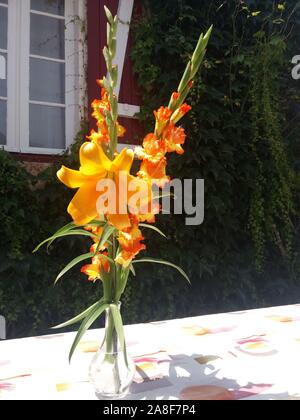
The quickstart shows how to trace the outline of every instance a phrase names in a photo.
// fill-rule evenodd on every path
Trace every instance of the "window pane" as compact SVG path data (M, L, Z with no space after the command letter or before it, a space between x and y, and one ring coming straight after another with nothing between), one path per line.
M31 0L31 9L33 10L45 12L63 16L64 14L64 0Z
M8 11L7 7L0 7L0 48L6 50L7 48L7 27L8 15Z
M0 145L5 145L6 143L6 120L7 106L6 101L4 101L0 100Z
M34 55L38 55L47 57L52 58L60 59L64 59L65 55L64 40L65 22L62 20L44 16L36 15L31 13L31 24L30 33L31 31L30 40L31 40L30 53Z
M65 65L62 63L53 62L45 60L30 58L30 100L46 102L51 102L65 104Z
M7 97L7 79L6 81L7 75L7 54L1 53L0 54L0 96L5 97Z
M66 145L65 142L65 108L60 108L49 106L30 104L30 147L37 147L53 149L64 149Z

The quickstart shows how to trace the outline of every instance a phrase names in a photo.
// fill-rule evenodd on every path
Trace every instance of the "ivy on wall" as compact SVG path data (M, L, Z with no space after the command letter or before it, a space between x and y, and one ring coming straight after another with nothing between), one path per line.
M152 247L170 258L174 258L187 268L193 282L193 290L183 290L167 272L162 273L161 278L168 286L174 312L178 314L203 312L288 303L299 300L299 207L298 203L299 185L296 174L299 167L299 134L300 130L299 101L296 82L291 77L291 58L298 52L299 36L299 1L207 1L179 0L173 1L143 0L144 14L135 21L135 42L132 56L137 77L142 88L144 105L140 116L147 128L151 127L151 110L166 99L170 91L176 89L176 77L181 71L199 33L213 23L214 29L201 79L196 80L191 100L193 108L191 121L184 123L189 128L185 157L171 164L173 177L205 178L205 222L198 228L184 228L182 237L178 236L177 225L184 222L183 218L175 217L171 226L162 219L162 230L171 232L171 244L157 243Z
M283 116L280 110L280 71L284 58L286 44L282 37L273 37L269 40L262 34L263 39L260 39L255 50L255 58L251 76L252 80L251 95L252 106L250 112L252 124L252 141L251 146L256 164L256 172L254 181L254 189L250 203L250 226L256 250L257 258L256 262L259 270L263 269L266 244L268 240L277 245L282 257L287 260L291 259L294 230L292 219L295 213L295 176L288 159L287 148L282 135Z

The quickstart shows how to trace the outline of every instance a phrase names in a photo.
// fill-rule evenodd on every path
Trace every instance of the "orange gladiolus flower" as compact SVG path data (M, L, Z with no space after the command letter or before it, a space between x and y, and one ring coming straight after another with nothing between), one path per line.
M99 145L104 144L108 145L109 143L109 135L107 125L105 120L103 118L103 121L97 125L99 125L99 130L97 133L96 131L92 129L90 135L86 137L88 138L87 139ZM117 133L118 137L122 137L125 135L126 129L118 123L117 124Z
M109 261L104 256L108 256L108 252L99 252L92 260L92 264L86 265L85 266L81 268L81 272L89 276L88 280L91 281L95 281L99 279L101 280L101 273L102 269L105 273L110 273L110 265ZM91 247L90 252L95 252L97 247L97 244L95 244Z
M141 243L144 239L141 232L138 227L138 221L133 219L133 225L129 228L119 232L118 241L121 247L121 251L116 258L116 262L121 265L125 268L129 266L134 258L138 255L141 251L146 249L145 245Z
M155 184L161 188L171 180L166 174L166 170L167 160L165 156L161 157L155 157L147 158L143 159L138 175L142 179L147 181L151 181Z
M103 144L101 143L108 144L109 144L109 137L106 124L103 124L101 128L103 130L96 132L95 130L91 130L90 136L87 137L89 140L99 145Z
M190 88L191 90L194 84L194 81L192 80L191 79L188 83L189 90Z
M182 118L191 110L191 106L185 103L179 107L173 114L171 118L171 122L172 122L175 124Z
M178 100L180 96L180 93L176 92L175 91L172 95L172 99L174 102Z
M157 111L154 111L154 113L156 120L156 132L160 135L162 131L167 124L171 117L172 113L172 112L169 108L161 106Z
M87 138L100 144L103 143L109 143L108 127L106 121L106 113L110 111L110 104L107 91L103 87L101 90L101 100L97 99L93 101L91 105L93 110L92 116L97 120L97 126L99 130L99 133L97 133L92 129L91 135ZM117 131L118 137L123 137L126 131L124 127L117 122ZM102 80L97 80L98 85L102 87Z
M110 107L109 101L105 100L95 100L92 104L93 111L92 115L97 121L98 133L96 133L93 129L89 138L89 139L94 142L100 144L104 143L108 144L109 142L109 138L108 127L106 122L105 113L109 111Z
M165 122L169 120L172 114L172 112L169 108L161 106L158 111L154 111L154 114L157 121L160 122L162 121Z
M124 127L120 124L117 121L117 133L118 137L123 137L125 135L126 131L125 127Z
M152 133L149 133L145 138L143 142L143 147L147 155L154 156L160 155L163 156L166 152L166 145L164 141L159 139L158 139L156 135Z
M167 149L167 152L172 153L170 152L175 152L179 154L183 154L185 152L184 151L181 146L185 143L186 136L185 131L182 127L177 127L172 123L170 123L165 129L163 133L163 137L165 141Z
M103 232L103 227L99 226L85 226L84 229L90 232L96 236L92 238L95 244L98 244ZM106 244L100 248L99 251L103 251L107 248L107 244Z
M109 101L105 99L99 100L100 99L95 99L92 103L91 105L93 110L92 116L96 119L98 123L102 123L103 120L105 120L105 113L109 111L110 111L110 105Z

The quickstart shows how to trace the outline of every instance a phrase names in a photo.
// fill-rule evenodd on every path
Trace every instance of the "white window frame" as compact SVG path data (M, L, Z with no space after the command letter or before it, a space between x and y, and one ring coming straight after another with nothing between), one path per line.
M134 4L134 0L119 0L118 10L117 15L119 19L118 27L117 32L117 46L115 62L118 66L118 72L120 76L116 88L116 95L119 96L121 85L126 54L127 47L130 28ZM136 114L140 113L140 107L136 105L126 104L119 103L119 114L121 117L132 118L134 119Z
M65 129L66 137L66 148L62 149L54 149L35 147L29 147L29 104L38 102L29 101L29 74L30 52L30 0L8 0L8 27L7 98L7 140L4 149L11 152L52 155L61 153L71 145L79 129L83 110L86 105L83 92L86 92L85 57L84 42L80 42L85 36L81 29L81 20L86 18L85 0L65 0L65 22L65 59L65 63L66 85L65 105L58 104L58 106L66 108L66 125ZM38 12L45 16L54 16L49 13ZM43 127L41 127L41 137L43 134Z

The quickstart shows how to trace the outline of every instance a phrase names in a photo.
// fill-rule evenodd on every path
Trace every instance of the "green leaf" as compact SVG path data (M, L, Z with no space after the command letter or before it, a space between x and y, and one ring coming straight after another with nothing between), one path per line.
M80 321L88 316L91 311L98 305L99 305L99 302L103 302L102 298L100 301L95 303L80 314L66 322L62 324L52 327L52 329L58 329L73 325Z
M115 299L116 301L120 301L121 297L125 290L127 283L129 275L130 269L130 267L124 268L122 267L118 273L119 277L118 279L116 291L115 295Z
M189 284L191 284L190 280L188 276L183 269L172 263L167 261L155 259L153 258L144 258L146 259L135 260L131 263L133 264L142 263L153 263L160 264L164 265L169 266L175 269L187 280Z
M54 236L58 234L62 233L71 229L73 229L79 226L76 225L72 222L71 222L69 223L63 227L58 230L53 236Z
M115 227L112 226L108 224L106 224L103 230L102 237L101 235L101 239L99 242L96 251L97 253L101 247L104 246L104 245L110 237L114 232L116 230Z
M103 52L104 57L106 62L107 67L110 68L111 64L111 57L109 51L107 47L104 47Z
M127 354L126 349L125 339L124 330L122 319L118 306L114 304L111 304L110 307L112 314L114 322L115 329L117 333L119 339L121 350L124 353L126 365L128 366Z
M191 62L188 62L187 66L186 67L183 75L178 87L178 92L181 93L187 84L191 79L192 72L191 71L192 65L191 67Z
M111 258L103 254L101 254L101 257L109 261L110 263L115 264L115 261ZM92 254L94 258L95 255L96 254Z
M102 303L98 302L98 304L88 315L83 321L77 333L69 353L69 362L71 362L72 357L75 350L82 337L85 333L86 331L96 320L109 306L107 303Z
M59 235L69 231L77 227L73 222L71 223L70 223L61 228L54 234L50 237L39 244L33 251L33 253L37 252L42 246L48 242L53 241L53 237L54 238Z
M131 264L129 268L130 268L130 272L132 273L134 277L136 277L136 273L134 268L132 264Z
M103 220L94 220L87 224L86 226L98 226L103 227L106 223L106 222L103 217Z
M154 225L150 225L142 223L140 223L139 226L146 228L147 228L156 232L160 235L167 239L168 239L166 235L159 229L155 226Z
M95 237L97 236L92 233L85 230L79 229L75 230L73 230L53 237L47 246L47 250L49 250L49 248L54 241L61 238L68 236L86 236L92 238L97 238Z
M114 19L111 12L110 11L105 5L104 8L107 19L111 25L114 25Z
M92 258L96 255L93 253L88 253L79 256L74 259L60 272L55 281L55 285L58 281L58 280L72 268L76 265L82 261L86 260L87 259Z
M122 319L119 308L118 307L116 304L110 304L110 308L112 313L113 318L116 331L119 338L120 343L122 352L124 349L125 339L123 325Z

